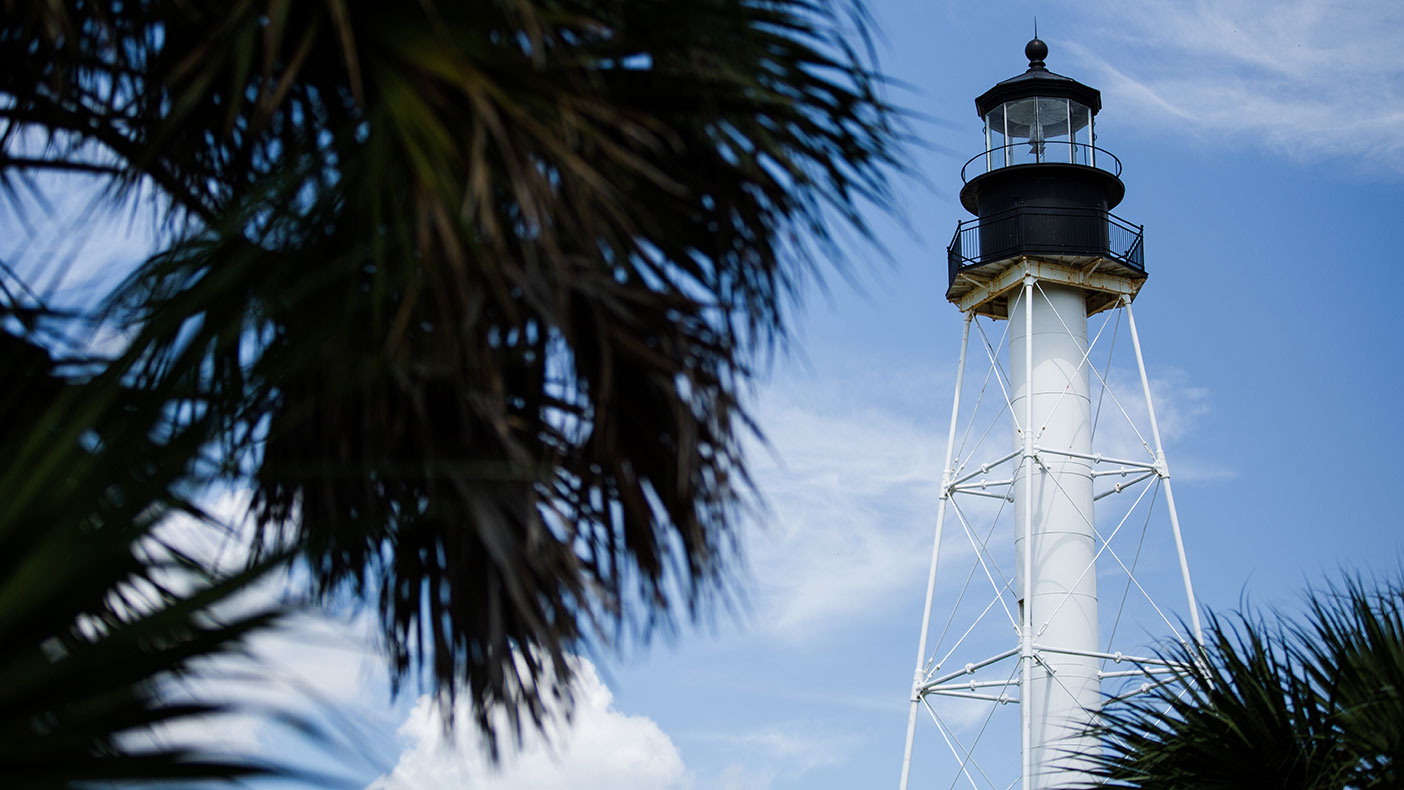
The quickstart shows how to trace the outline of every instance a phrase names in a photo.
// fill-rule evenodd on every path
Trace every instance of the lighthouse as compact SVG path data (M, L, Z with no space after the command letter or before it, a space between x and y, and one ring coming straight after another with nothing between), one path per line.
M1117 639L1142 638L1159 624L1181 641L1199 638L1198 615L1166 459L1131 305L1147 282L1143 228L1113 214L1125 195L1120 160L1098 145L1099 90L1047 69L1048 46L1036 37L1026 45L1027 70L992 87L974 100L983 128L983 148L962 168L961 204L974 218L959 222L948 250L948 300L962 312L964 322L899 786L909 788L915 756L944 751L962 785L1008 787L995 774L1010 772L1017 743L1017 781L1025 790L1087 785L1098 745L1087 729L1106 700L1178 681L1178 668L1152 655L1117 649ZM1177 566L1185 604L1183 627L1138 576L1147 565L1164 570L1167 558ZM981 766L976 743L989 732L995 713L970 715L976 704L1018 708L1017 733L1005 733L990 768ZM948 539L962 552L970 569L954 601L947 600L942 550ZM1110 366L1117 338L1129 335L1135 374L1118 377ZM913 755L921 710L930 713L940 746ZM973 358L988 362L976 405L961 402L971 387L966 374ZM943 701L959 704L964 718L984 724L971 736L939 712ZM978 434L983 422L968 414L982 405L1009 429ZM1162 515L1164 540L1145 554L1154 514ZM1128 600L1151 619L1132 628L1124 620ZM1133 553L1126 543L1145 514L1145 526ZM975 605L961 608L973 587ZM1111 596L1098 587L1111 578Z

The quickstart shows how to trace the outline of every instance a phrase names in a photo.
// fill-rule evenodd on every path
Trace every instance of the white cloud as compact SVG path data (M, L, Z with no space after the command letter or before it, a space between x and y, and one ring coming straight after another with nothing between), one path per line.
M1404 174L1404 138L1397 133L1404 124L1404 59L1395 55L1404 27L1404 5L1394 0L1286 0L1267 6L1251 0L1147 0L1132 3L1105 1L1084 6L1091 47L1073 40L1055 43L1094 68L1087 80L1103 89L1108 103L1124 107L1117 116L1218 142L1268 148L1300 160L1346 159L1361 171L1385 169Z
M677 748L656 723L647 717L626 714L614 708L612 695L588 660L576 659L575 705L569 724L554 710L545 737L535 731L525 730L521 749L504 754L501 767L493 768L485 756L482 742L471 722L471 713L466 707L456 713L458 725L445 739L440 715L429 698L422 696L398 732L406 746L393 770L370 784L370 790L426 790L471 787L476 790L569 788L580 790L628 788L635 790L685 789L692 784Z

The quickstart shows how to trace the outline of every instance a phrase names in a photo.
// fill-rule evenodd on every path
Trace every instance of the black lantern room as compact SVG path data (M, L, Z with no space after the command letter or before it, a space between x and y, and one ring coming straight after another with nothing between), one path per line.
M1001 318L1007 313L1007 300L983 287L1016 262L1032 259L1139 281L1145 278L1141 229L1109 213L1125 196L1119 160L1096 145L1095 118L1101 107L1100 91L1046 69L1047 44L1035 37L1024 49L1030 65L1024 73L1000 82L975 100L977 111L984 123L985 150L970 159L962 170L961 203L978 218L960 223L948 251L950 282L946 298L966 309ZM1114 297L1089 291L1088 314L1110 306ZM968 304L973 299L986 299L978 304Z

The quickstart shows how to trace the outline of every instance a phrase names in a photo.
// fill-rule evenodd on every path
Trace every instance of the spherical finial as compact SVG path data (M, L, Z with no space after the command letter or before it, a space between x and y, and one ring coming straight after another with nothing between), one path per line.
M1030 70L1044 70L1045 66L1045 59L1048 53L1048 48L1045 42L1035 37L1025 46L1025 53L1030 62Z

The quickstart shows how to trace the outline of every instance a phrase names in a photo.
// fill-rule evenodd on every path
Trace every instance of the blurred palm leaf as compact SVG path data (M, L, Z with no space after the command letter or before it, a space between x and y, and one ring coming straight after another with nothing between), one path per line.
M169 693L181 679L198 673L198 662L240 650L246 637L282 616L277 606L220 615L275 559L226 575L207 571L154 533L157 525L174 513L199 514L178 491L205 437L193 427L173 432L158 402L133 397L110 376L84 380L63 374L48 352L23 337L0 331L0 364L20 387L8 387L0 399L0 452L6 460L0 475L0 633L0 773L9 787L71 787L94 781L184 782L280 772L274 765L248 756L161 742L160 728L235 710L231 705L178 699Z
M488 735L494 706L540 719L545 696L569 695L566 651L668 626L678 611L705 612L735 555L733 531L750 489L741 443L753 429L742 401L747 380L784 335L789 308L824 260L837 261L847 232L866 239L863 205L889 206L886 170L897 162L892 117L865 55L867 20L858 7L800 0L627 0L377 3L257 1L8 3L0 43L0 117L49 141L41 157L7 144L8 168L113 169L116 187L151 182L172 205L169 243L132 277L112 307L137 333L127 358L143 387L181 386L192 412L211 420L226 472L254 487L260 524L296 542L324 596L349 588L377 605L397 680L422 669L445 698L465 688Z

